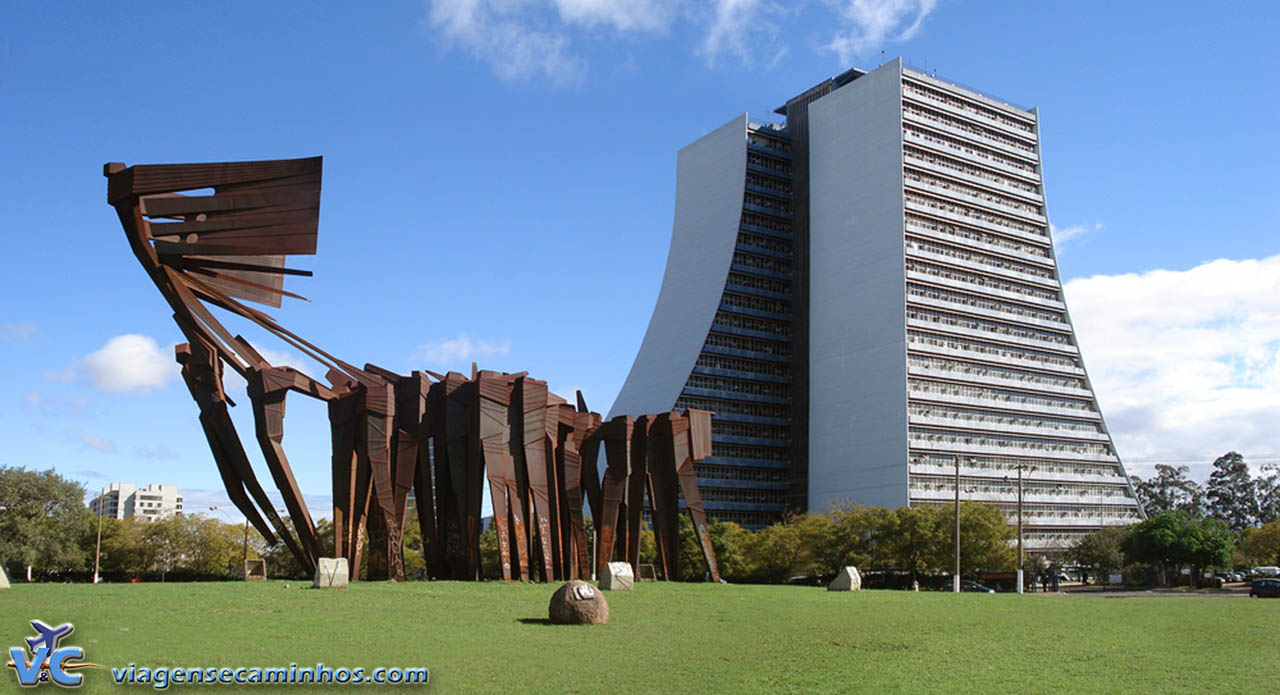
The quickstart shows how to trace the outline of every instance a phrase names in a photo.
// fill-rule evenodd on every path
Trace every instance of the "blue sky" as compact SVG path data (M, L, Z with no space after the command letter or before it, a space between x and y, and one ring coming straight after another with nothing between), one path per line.
M1280 461L1280 222L1275 176L1280 99L1274 80L1280 7L1273 3L1053 3L890 0L771 2L764 0L446 0L374 3L263 3L54 4L10 1L0 5L0 109L5 270L0 289L0 464L55 469L95 488L111 481L178 484L194 506L220 503L220 483L170 355L180 337L160 296L134 261L106 199L100 165L325 156L319 255L297 261L316 272L288 286L313 302L291 302L275 314L288 326L348 361L394 368L530 370L565 396L582 387L592 408L605 413L631 365L656 298L669 241L677 149L744 111L763 118L788 97L850 66L871 67L892 56L1041 111L1046 188L1071 309L1097 389L1123 458L1140 474L1161 460L1192 464L1202 475L1213 456L1234 448L1256 462ZM329 484L324 406L293 397L284 441L302 485L321 511ZM294 352L242 328L281 361L307 367ZM251 444L252 425L241 411L242 435Z

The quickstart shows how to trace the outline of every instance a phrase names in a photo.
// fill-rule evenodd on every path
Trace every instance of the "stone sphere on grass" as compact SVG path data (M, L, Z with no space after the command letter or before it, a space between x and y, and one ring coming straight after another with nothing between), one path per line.
M549 618L553 624L602 624L608 622L609 610L607 602L602 592L587 582L579 580L571 580L560 587L552 596L549 606Z

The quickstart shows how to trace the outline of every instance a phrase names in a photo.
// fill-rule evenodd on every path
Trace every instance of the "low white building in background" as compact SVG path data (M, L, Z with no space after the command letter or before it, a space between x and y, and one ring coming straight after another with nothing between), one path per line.
M131 483L112 483L90 502L89 506L96 514L120 519L136 517L150 522L183 511L183 499L175 485L151 484L142 489Z

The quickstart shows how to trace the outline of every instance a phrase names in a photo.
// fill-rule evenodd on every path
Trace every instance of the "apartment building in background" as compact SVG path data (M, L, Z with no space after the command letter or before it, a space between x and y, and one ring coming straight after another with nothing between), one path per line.
M138 518L150 522L183 511L183 499L175 485L151 484L142 489L131 483L112 483L90 502L89 506L95 514L119 519L130 518Z

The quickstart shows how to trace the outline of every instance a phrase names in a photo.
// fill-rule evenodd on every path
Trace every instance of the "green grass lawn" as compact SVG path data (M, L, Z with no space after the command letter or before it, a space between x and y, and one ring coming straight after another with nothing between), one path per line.
M1104 598L893 592L830 593L817 588L643 583L634 592L608 593L612 619L603 626L554 626L543 622L553 586L456 582L359 583L344 591L318 591L296 582L261 583L92 585L20 584L0 593L0 647L19 646L30 633L28 619L75 623L75 632L64 644L84 647L86 661L112 666L185 667L258 666L427 666L432 672L429 686L242 686L175 685L170 690L208 692L260 692L623 693L1043 692L1050 693L1259 691L1280 686L1280 601L1190 597ZM150 692L149 685L116 686L106 671L87 669L83 692ZM19 692L13 669L4 669L0 692ZM54 685L28 692L58 692Z

